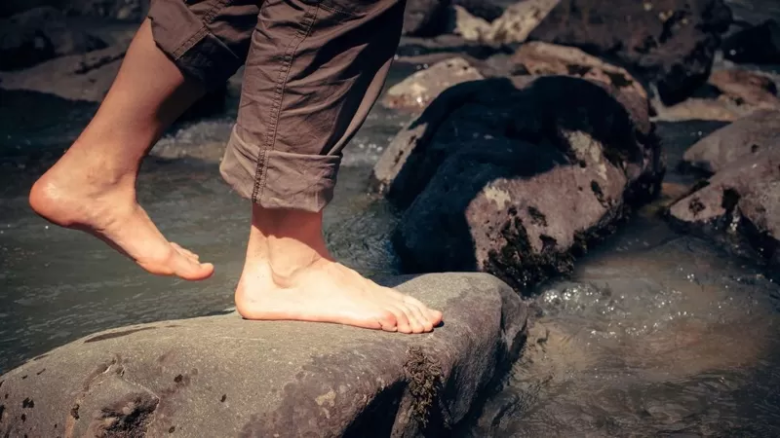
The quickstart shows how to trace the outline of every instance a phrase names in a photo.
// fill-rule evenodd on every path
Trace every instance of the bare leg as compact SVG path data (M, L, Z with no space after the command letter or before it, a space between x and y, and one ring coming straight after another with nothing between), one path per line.
M334 261L327 250L322 233L322 214L293 210L265 209L254 203L251 229L245 266L235 297L238 312L245 318L260 320L295 320L337 323L366 328L407 333L429 332L442 321L442 313L428 308L417 300L388 288L381 287L352 270Z
M213 265L200 263L196 255L166 240L136 201L135 183L141 161L164 131L181 113L205 93L196 81L185 79L177 67L157 47L153 39L150 21L146 19L135 36L116 79L95 117L65 155L33 185L29 203L37 213L55 224L88 232L103 240L153 274L178 276L190 280L205 279L213 273Z

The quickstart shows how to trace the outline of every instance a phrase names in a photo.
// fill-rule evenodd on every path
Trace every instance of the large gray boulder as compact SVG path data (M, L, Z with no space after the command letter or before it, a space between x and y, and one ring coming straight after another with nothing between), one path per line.
M731 164L765 149L776 148L780 145L780 111L760 111L750 116L741 119L716 131L693 145L685 153L683 159L686 166L709 173L716 173L730 166Z
M445 434L479 404L480 396L495 384L518 353L525 335L527 307L508 286L491 276L475 274L443 274L393 280L398 288L445 312L445 324L427 335L401 335L328 324L292 322L249 322L234 314L132 326L100 333L58 348L0 377L0 436L19 437L144 437L175 436L188 437L413 436Z
M586 243L608 232L634 206L657 194L664 167L647 113L647 102L636 93L623 93L602 83L560 76L491 79L461 84L443 92L425 111L393 140L373 172L376 184L397 207L406 210L392 240L405 269L411 272L484 271L492 273L519 289L571 268L572 255L586 248Z
M775 138L774 143L730 163L721 169L698 190L674 204L669 211L669 217L672 223L682 230L708 237L741 255L757 259L773 266L780 264L780 184L780 138Z

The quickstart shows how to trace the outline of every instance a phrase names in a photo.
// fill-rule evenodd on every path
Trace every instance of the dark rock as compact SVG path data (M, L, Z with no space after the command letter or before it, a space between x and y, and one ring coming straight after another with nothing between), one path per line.
M738 104L744 104L753 106L757 108L772 109L780 109L780 100L777 96L777 87L772 79L759 73L746 70L736 69L730 69L728 70L717 70L712 73L708 81L708 83L715 87Z
M706 182L701 188L675 204L669 209L669 218L674 225L685 231L709 237L740 255L758 259L773 266L780 265L780 251L776 251L780 244L780 139L775 139L774 143L727 165Z
M593 54L613 58L647 80L656 83L662 101L668 105L679 102L690 96L693 91L704 83L709 75L715 51L720 43L720 34L726 31L731 23L730 9L720 0L668 0L607 2L602 0L563 0L531 34L530 39L577 47Z
M726 39L723 43L722 47L725 58L738 63L773 64L780 64L780 24L774 20L769 20L760 25L748 28L737 33Z
M62 13L52 7L40 7L21 13L0 21L0 70L13 70L31 66L55 57L82 53L107 47L103 41L73 26L68 25Z
M406 270L415 272L481 270L495 274L518 289L570 268L572 251L584 249L587 242L611 230L611 226L625 215L627 208L655 195L664 168L646 111L640 111L641 105L622 104L638 97L633 93L620 93L605 85L568 77L543 77L539 78L493 79L461 84L445 91L405 130L400 133L377 164L374 174L378 185L399 208L408 208L392 240Z
M64 2L64 10L69 15L110 18L119 20L140 22L145 17L149 7L150 0L68 0Z
M234 314L144 325L110 331L66 345L1 377L5 411L0 427L3 436L22 437L64 436L159 437L173 432L180 437L418 436L444 436L477 406L486 390L493 390L521 349L525 336L527 307L509 287L493 277L479 274L440 274L394 280L389 283L445 312L446 323L429 335L402 335L328 324L292 322L248 322ZM35 399L35 408L22 408L23 399Z
M752 115L739 120L716 131L698 142L685 152L683 159L686 166L709 173L719 172L729 167L734 163L764 150L777 147L780 140L780 112L774 111L760 111Z
M452 5L461 6L472 15L488 21L492 21L500 17L506 9L506 2L498 2L491 0L452 0Z
M7 17L39 7L52 7L70 16L79 16L107 18L130 21L141 21L145 16L149 6L150 0L3 0L0 4L0 17Z
M449 20L449 12L450 0L407 0L404 18L403 31L404 35L424 37L430 37L439 35L446 31Z

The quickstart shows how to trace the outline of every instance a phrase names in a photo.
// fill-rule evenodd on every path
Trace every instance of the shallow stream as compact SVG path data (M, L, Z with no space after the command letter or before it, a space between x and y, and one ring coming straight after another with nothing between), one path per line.
M675 234L648 208L579 263L573 277L541 286L532 296L536 315L525 356L514 366L505 388L488 400L482 413L458 433L464 436L531 437L554 436L718 436L729 437L780 436L780 337L779 288L748 263L732 258L699 239ZM168 238L192 249L219 268L213 278L200 284L149 276L99 242L80 233L54 228L28 211L26 193L33 180L67 147L95 109L95 105L69 102L42 94L0 92L0 267L0 373L50 349L96 331L129 324L226 312L232 306L232 292L241 270L250 206L229 191L218 175L218 162L235 110L176 128L161 141L141 173L139 199ZM397 271L388 238L396 219L391 209L367 193L369 171L387 143L411 116L377 108L347 149L335 200L326 213L327 240L335 256L366 274L388 274ZM722 124L701 122L659 124L672 167L686 147ZM670 186L692 182L673 172L666 178ZM237 88L231 85L230 104L235 105Z

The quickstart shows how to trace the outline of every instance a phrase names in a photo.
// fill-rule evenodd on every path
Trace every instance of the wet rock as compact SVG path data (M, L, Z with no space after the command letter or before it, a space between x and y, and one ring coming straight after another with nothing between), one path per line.
M149 7L150 0L68 0L65 4L64 10L70 15L109 18L126 21L136 21L140 22L145 17Z
M390 88L383 99L383 105L390 108L401 108L411 110L420 110L426 106L445 89L462 82L483 79L482 75L463 58L455 58L437 63L426 69L415 73L398 84Z
M644 99L647 99L647 93L641 83L623 68L609 64L576 48L555 45L542 42L531 42L521 46L513 56L512 60L519 72L535 75L568 75L601 82L622 90L624 92L631 92L635 93Z
M108 48L94 51L88 53L60 57L27 69L9 72L0 72L0 88L8 90L21 90L34 91L52 94L67 99L100 102L108 91L119 69L126 50L126 46L113 46Z
M483 39L485 34L490 30L490 23L481 18L474 16L464 8L456 5L452 7L450 15L450 22L448 25L448 32L453 34L462 36L465 40L474 41L479 41Z
M664 0L607 2L600 0L563 0L531 34L530 39L577 47L593 54L611 57L640 74L643 78L656 84L661 98L665 104L670 105L682 101L706 81L712 65L715 51L720 43L720 33L725 32L731 23L730 11L721 0Z
M448 23L449 10L450 0L408 0L406 4L403 27L403 34L411 36L428 37L439 35L445 31Z
M737 33L726 39L723 43L722 48L725 58L738 63L773 64L780 64L780 24L774 20L769 20L760 25L748 28Z
M553 76L536 78L492 79L461 84L445 91L414 121L396 137L375 168L375 181L397 207L407 209L392 240L406 270L417 272L479 270L493 273L518 289L571 268L572 253L584 249L588 241L610 231L612 225L626 214L628 208L656 194L663 167L647 113L634 110L642 106L621 104L637 97L631 93L620 93L606 85L568 77Z
M776 138L772 144L727 165L706 182L701 188L672 206L669 211L669 217L672 223L683 230L706 236L726 246L738 254L755 258L775 266L780 264L780 253L777 249L780 242L780 139Z
M485 34L484 39L488 41L508 43L524 42L532 31L536 28L555 7L561 0L525 0L512 5L496 20L492 22L490 30Z
M764 150L777 147L780 140L780 112L764 110L739 120L716 131L698 142L685 152L683 159L686 166L710 173L720 172L739 160L753 155Z
M720 90L720 91L740 104L745 104L754 106L758 108L771 109L780 109L780 100L777 96L777 87L772 79L759 73L745 70L732 69L730 70L718 70L713 72L710 77L708 83Z
M40 7L21 13L0 21L0 70L13 70L31 66L55 57L82 53L106 47L103 41L67 23L62 13L52 7Z
M328 324L289 322L246 322L235 314L150 324L108 331L61 347L0 377L5 410L0 430L6 436L168 436L169 432L181 437L413 436L445 434L477 406L478 397L493 386L520 351L525 334L527 307L516 294L499 280L483 274L439 274L395 279L388 283L444 311L448 320L431 335L408 336ZM24 399L35 400L34 408L23 408Z

